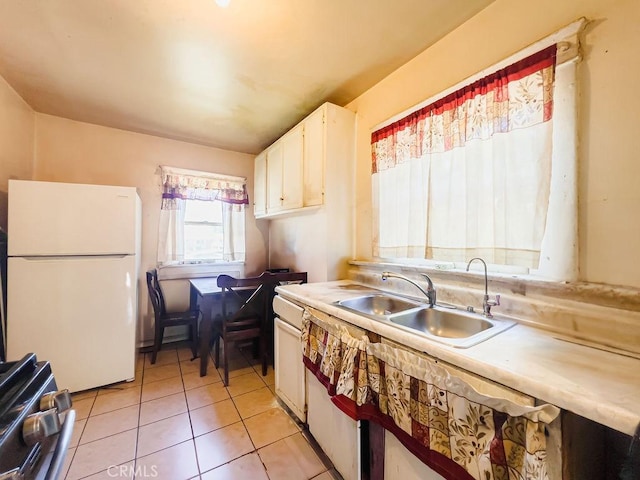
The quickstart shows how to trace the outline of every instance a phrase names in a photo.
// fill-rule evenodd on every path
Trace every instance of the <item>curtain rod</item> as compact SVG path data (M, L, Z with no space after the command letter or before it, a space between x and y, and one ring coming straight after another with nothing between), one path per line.
M463 87L529 56L554 44L558 44L558 49L556 65L579 59L580 52L578 35L588 23L586 18L582 17L577 20L555 32L539 40L506 58L477 73L470 76L450 87L374 126L371 130L373 132L385 127L430 104L458 90Z

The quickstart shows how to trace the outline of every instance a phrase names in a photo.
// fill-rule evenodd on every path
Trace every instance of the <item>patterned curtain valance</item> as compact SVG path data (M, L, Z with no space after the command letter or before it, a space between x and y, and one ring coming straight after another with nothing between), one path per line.
M355 338L342 326L323 321L307 309L303 317L302 347L304 364L325 386L334 404L353 419L373 421L390 431L419 459L449 480L547 480L545 425L554 420L559 413L559 408L548 404L532 407L481 394L461 379L452 375L440 365L424 357L382 343L370 343L366 336Z
M485 140L498 133L503 133L545 122L551 119L553 107L553 89L557 46L555 44L543 50L464 87L418 110L395 122L372 133L372 174L392 168L411 159L420 158L426 154L444 152L476 139Z
M200 200L211 201L216 200L232 204L249 204L245 178L221 175L211 173L180 169L162 166L161 170L163 191L163 203L176 199L191 200Z

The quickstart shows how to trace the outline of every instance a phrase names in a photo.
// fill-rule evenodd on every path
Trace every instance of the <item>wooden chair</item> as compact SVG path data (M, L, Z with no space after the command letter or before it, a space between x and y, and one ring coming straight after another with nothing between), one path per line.
M166 327L185 325L189 326L190 333L190 337L192 341L191 347L193 355L192 361L197 357L198 334L198 320L200 312L199 310L173 313L167 313L165 305L164 296L160 287L157 275L157 270L154 269L146 272L147 284L150 299L153 307L155 320L154 335L154 341L151 360L151 364L155 364L158 352L161 348L163 339L164 331Z
M259 276L239 279L226 275L220 275L217 280L217 286L221 288L222 318L212 323L212 336L214 344L214 366L219 367L220 343L223 342L224 368L224 384L228 386L228 354L231 344L243 341L252 341L257 346L254 350L261 361L263 377L267 374L267 366L273 352L273 309L272 305L276 286L286 283L307 283L307 272L296 272L276 273L264 272Z
M214 356L214 364L218 368L220 357L220 343L223 342L224 377L223 381L226 387L229 382L229 364L228 357L231 344L243 341L253 341L257 347L257 352L262 363L263 377L267 373L267 352L265 340L265 325L268 312L268 306L267 301L270 297L272 281L270 273L266 272L257 277L243 278L235 278L228 275L219 275L217 279L217 286L221 288L221 298L222 318L213 322Z

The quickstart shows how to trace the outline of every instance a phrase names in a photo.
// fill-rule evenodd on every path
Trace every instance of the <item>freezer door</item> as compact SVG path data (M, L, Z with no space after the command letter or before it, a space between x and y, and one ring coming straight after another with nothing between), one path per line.
M8 359L17 360L30 351L36 353L39 359L50 361L59 388L67 388L73 392L84 390L133 378L135 373L135 343L137 300L137 286L134 256L116 257L67 257L63 259L25 258L9 258L8 273L8 314L7 319Z
M137 194L135 188L13 180L9 180L8 221L9 242L8 251L9 256L134 254L136 247L136 225L138 221L136 205Z

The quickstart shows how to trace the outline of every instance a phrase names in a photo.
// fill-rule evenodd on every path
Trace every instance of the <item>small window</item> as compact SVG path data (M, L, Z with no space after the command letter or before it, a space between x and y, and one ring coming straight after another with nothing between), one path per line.
M203 172L166 167L161 167L161 205L159 221L158 252L158 266L169 266L223 262L245 262L245 208L248 203L248 197L246 193L246 179L207 172Z
M185 262L193 261L197 262L208 261L221 261L223 258L223 228L222 203L218 201L187 200L185 210L184 234L185 248Z

